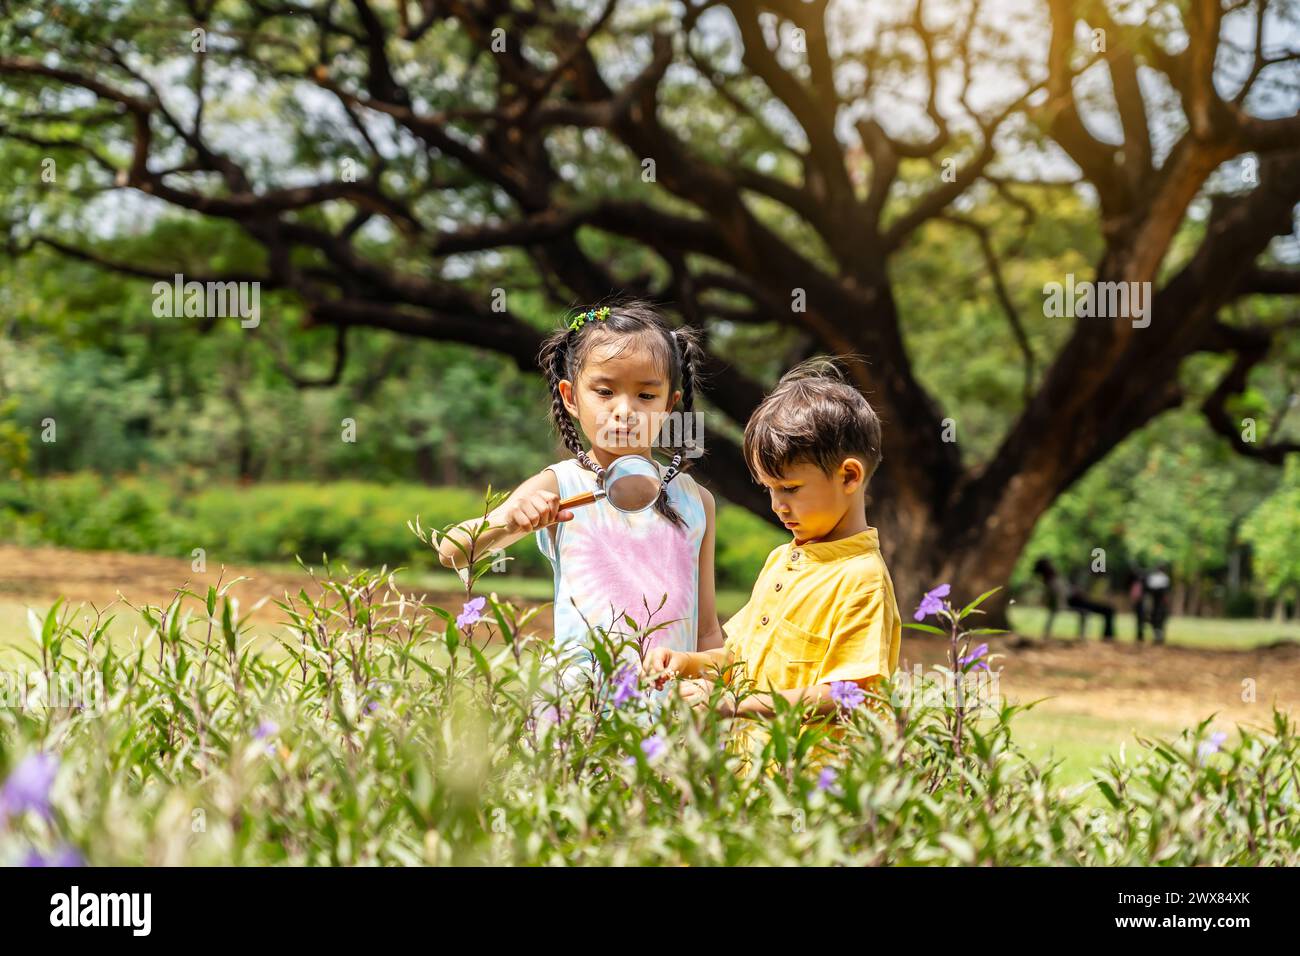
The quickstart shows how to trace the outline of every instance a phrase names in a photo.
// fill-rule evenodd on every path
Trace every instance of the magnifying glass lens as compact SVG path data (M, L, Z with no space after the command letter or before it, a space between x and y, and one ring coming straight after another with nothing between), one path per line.
M635 455L626 455L615 459L607 469L604 490L588 491L563 500L559 504L560 510L593 503L603 498L618 511L630 514L646 510L655 503L660 493L661 479L657 466L651 460Z
M643 474L624 474L609 482L607 499L615 508L625 511L640 511L652 505L659 494L659 483L657 479Z

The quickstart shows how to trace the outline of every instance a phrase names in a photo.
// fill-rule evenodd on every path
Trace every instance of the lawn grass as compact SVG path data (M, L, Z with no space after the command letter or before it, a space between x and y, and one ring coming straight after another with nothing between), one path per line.
M1300 641L1300 620L1277 622L1267 619L1245 619L1172 617L1167 625L1166 640L1170 644L1209 649L1241 650L1283 641ZM1010 608L1011 626L1018 634L1041 638L1047 616L1046 608L1019 605ZM1075 639L1079 632L1078 614L1074 612L1057 613L1052 629L1052 637L1058 639ZM1122 642L1134 642L1136 633L1136 619L1132 613L1118 613L1116 617L1116 638ZM1097 639L1102 633L1102 621L1097 615L1088 615L1087 633L1090 639ZM1148 628L1146 640L1151 642L1152 636Z
M1055 778L1060 786L1069 787L1088 785L1084 791L1089 805L1105 806L1104 797L1091 785L1092 769L1104 766L1108 757L1120 758L1123 744L1123 755L1128 759L1142 749L1134 734L1146 736L1177 736L1183 728L1172 723L1149 721L1116 720L1067 711L1048 711L1038 707L1017 715L1013 720L1013 739L1041 767L1050 759L1061 762Z

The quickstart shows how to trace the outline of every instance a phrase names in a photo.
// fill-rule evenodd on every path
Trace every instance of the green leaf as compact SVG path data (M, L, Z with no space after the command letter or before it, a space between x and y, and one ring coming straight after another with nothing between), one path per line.
M976 860L976 852L974 846L967 840L953 833L941 833L937 838L938 842L947 849L962 863L966 865L973 865Z
M470 652L476 667L485 677L490 679L491 675L491 668L488 662L479 649L472 643L467 643L467 647Z
M1104 780L1097 779L1095 782L1098 788L1114 809L1120 809L1122 805L1113 788Z
M958 615L958 620L963 619L971 613L972 613L990 596L1001 589L1001 586L997 586L985 592L960 611Z

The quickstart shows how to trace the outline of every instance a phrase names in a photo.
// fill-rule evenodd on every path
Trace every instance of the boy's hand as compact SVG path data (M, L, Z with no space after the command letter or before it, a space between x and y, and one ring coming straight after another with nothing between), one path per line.
M656 690L661 690L668 680L676 678L680 672L686 660L685 654L663 646L659 646L651 649L642 660L642 672L648 679L652 681Z
M715 684L711 681L701 679L691 679L680 682L679 689L683 700L694 708L705 710L711 709L711 696ZM716 709L720 716L731 717L735 715L735 696L728 690L724 689L723 693L719 698Z
M558 494L547 490L539 489L507 502L503 507L500 517L509 532L532 532L548 526L559 521L566 521L573 518L573 511L559 509L561 499Z

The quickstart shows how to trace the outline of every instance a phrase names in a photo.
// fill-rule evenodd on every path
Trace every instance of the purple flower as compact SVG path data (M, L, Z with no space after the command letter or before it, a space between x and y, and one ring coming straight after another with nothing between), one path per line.
M947 596L950 592L950 584L941 584L928 592L924 595L914 614L914 621L921 621L927 616L943 610L944 604L941 599Z
M643 753L648 761L652 761L664 753L667 746L665 741L659 734L642 740L641 747Z
M816 785L818 790L834 793L839 793L839 788L835 785L838 777L837 771L832 768L826 767L821 770Z
M631 700L639 699L641 695L638 688L639 676L637 668L629 664L615 674L615 690L613 702L616 707L620 707L625 703Z
M865 692L855 683L851 681L835 681L830 684L830 696L837 706L845 710L853 710L862 704L866 697Z
M959 657L957 662L959 666L964 666L975 662L975 669L980 669L989 670L989 666L987 660L981 660L988 651L988 643L981 643L975 650L968 654Z
M456 620L457 627L463 630L467 629L478 623L482 616L483 610L486 604L486 598L481 596L472 599L465 603L460 614Z
M365 709L367 713L373 714L379 709L379 705L378 701L372 700L366 704Z
M19 815L27 810L33 811L49 822L51 818L50 791L58 771L59 761L54 755L43 753L37 753L28 756L15 768L0 791L0 818Z
M80 867L85 865L84 859L76 849L64 844L47 856L43 856L37 850L31 850L24 859L22 865L24 867Z
M266 719L261 722L253 735L256 740L267 740L267 742L264 747L265 752L269 755L274 755L276 752L276 744L274 740L268 740L279 732L279 725L273 720Z
M1198 756L1203 759L1214 753L1219 752L1228 735L1224 732L1215 732L1211 734L1210 739L1201 743L1198 749Z

